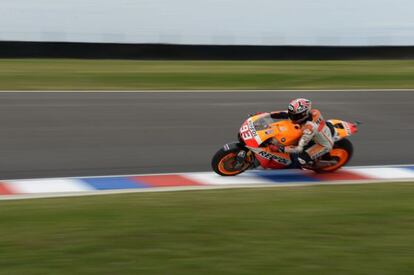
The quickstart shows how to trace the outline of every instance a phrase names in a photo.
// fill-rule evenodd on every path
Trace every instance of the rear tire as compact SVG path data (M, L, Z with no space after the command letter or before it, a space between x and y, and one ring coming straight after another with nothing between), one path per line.
M334 172L342 167L347 164L352 157L353 153L353 146L351 142L347 139L343 139L341 140L340 140L335 143L333 148L329 154L330 154L331 158L338 160L338 163L332 166L329 166L321 168L314 169L315 172L320 173Z
M238 148L233 148L229 150L225 151L224 148L220 148L213 157L211 163L212 169L218 174L222 176L234 176L244 172L250 167L252 162L248 155L244 164L239 168L235 168L234 166L236 162L236 158L238 153L244 149Z

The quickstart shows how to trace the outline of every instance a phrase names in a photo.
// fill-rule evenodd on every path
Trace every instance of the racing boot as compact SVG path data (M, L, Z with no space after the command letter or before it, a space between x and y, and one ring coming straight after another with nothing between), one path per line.
M311 158L306 152L301 152L297 157L297 161L301 169L302 168L306 168L304 169L314 166L315 162Z

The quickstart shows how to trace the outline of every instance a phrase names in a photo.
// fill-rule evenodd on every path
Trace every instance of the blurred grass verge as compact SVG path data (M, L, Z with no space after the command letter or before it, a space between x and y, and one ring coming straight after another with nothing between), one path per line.
M158 89L169 90L202 89L321 89L396 88L414 88L414 61L139 61L99 60L53 59L0 59L0 90L154 90Z
M411 274L414 269L414 185L408 183L344 186L321 186L293 188L246 189L131 194L85 197L0 202L0 252L1 274L348 274Z

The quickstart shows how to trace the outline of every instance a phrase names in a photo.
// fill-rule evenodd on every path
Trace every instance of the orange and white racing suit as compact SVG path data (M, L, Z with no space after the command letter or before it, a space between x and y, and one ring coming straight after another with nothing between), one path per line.
M298 156L306 161L314 160L329 152L333 148L334 140L330 130L322 116L319 110L314 109L310 111L311 117L301 125L303 132L303 134L299 141L297 146L293 146L287 147L283 150L287 153L292 153L301 154ZM278 118L285 118L284 112L274 112L271 117ZM315 144L306 149L305 149L308 144L313 140ZM303 154L304 151L307 154Z

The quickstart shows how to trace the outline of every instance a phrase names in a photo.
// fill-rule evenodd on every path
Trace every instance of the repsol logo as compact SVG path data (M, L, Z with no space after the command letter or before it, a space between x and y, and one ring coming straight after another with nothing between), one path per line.
M289 165L289 160L269 153L264 151L261 151L257 154L260 156L266 159L270 160L274 160L279 163L286 165Z
M253 136L257 136L257 132L252 121L249 120L248 123L249 130L250 130Z

